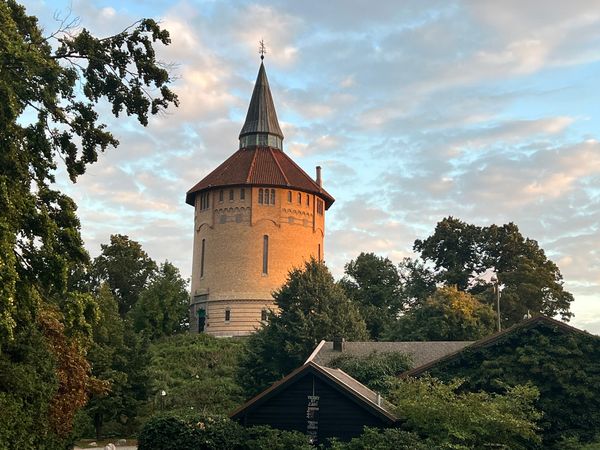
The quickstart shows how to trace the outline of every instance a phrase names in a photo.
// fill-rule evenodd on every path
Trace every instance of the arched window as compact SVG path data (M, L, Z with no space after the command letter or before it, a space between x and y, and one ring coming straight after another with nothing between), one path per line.
M302 199L302 195L303 194L299 193L297 195L298 204L301 204Z
M241 188L240 193L240 200L245 200L245 189L243 188Z
M269 243L269 239L268 235L264 235L263 238L263 256L262 273L264 274L268 274L268 259Z
M275 190L273 189L271 189L270 194L271 194L270 197L270 203L273 205L275 205Z
M307 194L306 200L306 204L309 208L310 204L310 196L311 195Z
M259 189L258 198L258 202L259 204L263 204L263 189L261 188Z
M201 250L200 269L200 275L201 279L204 275L205 257L205 239L202 239L201 246Z
M232 188L229 192L229 200L232 201L234 200L234 191Z
M224 198L224 192L225 191L221 190L219 192L219 201L222 202L223 202Z
M289 190L287 196L288 202L292 202L292 192L290 191Z

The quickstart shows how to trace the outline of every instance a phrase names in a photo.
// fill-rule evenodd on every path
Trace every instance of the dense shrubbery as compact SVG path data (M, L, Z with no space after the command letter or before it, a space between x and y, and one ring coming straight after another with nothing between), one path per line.
M286 450L290 449L307 450L311 449L304 434L297 432L282 431L263 426L245 428L227 418L206 416L189 416L185 418L174 416L157 416L148 421L143 428L138 439L138 450L225 450L229 449L242 450Z
M412 364L410 357L404 353L398 352L377 352L375 351L364 357L358 357L348 354L344 354L333 359L329 364L330 367L339 368L370 388L384 394L386 393L390 386L390 382L394 381L396 376L411 368Z

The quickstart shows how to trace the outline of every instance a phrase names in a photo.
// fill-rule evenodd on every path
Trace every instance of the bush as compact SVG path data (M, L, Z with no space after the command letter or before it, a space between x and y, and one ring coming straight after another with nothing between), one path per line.
M261 426L245 428L226 417L197 416L184 418L180 416L156 416L149 420L142 429L138 441L138 450L273 450L286 450L290 449L311 450L312 448L308 443L305 435L299 432L278 430L265 426Z
M345 443L333 440L331 450L361 450L365 449L376 450L387 450L391 449L398 450L431 450L437 448L419 438L417 434L397 429L381 429L365 427L362 435L353 439L349 442Z

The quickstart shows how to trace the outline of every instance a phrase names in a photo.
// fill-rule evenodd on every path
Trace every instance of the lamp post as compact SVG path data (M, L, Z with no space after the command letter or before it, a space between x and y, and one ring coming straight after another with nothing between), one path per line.
M165 397L167 394L165 390L161 390L160 392L161 406L161 411L165 411L164 410Z
M491 281L494 287L494 292L496 293L497 313L497 329L499 333L501 330L501 326L500 305L500 295L501 297L500 285L498 277L497 277L496 274L492 275Z

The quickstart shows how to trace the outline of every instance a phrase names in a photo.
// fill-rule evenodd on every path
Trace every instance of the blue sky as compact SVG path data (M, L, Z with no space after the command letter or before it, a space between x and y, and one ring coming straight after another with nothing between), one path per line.
M123 233L141 242L154 259L173 261L187 277L191 270L193 211L184 201L184 193L237 148L237 140L258 68L258 40L264 39L268 48L265 63L285 139L284 148L310 175L321 164L325 186L337 200L327 216L326 260L337 277L347 262L363 251L372 251L396 261L410 255L413 241L431 234L436 223L448 214L479 225L514 221L525 236L536 239L562 270L567 289L575 295L573 324L600 334L600 3L591 1L366 1L192 1L50 1L27 1L25 5L49 32L57 27L52 15L70 9L81 25L100 35L114 34L144 15L158 19L172 34L172 45L159 51L162 61L172 63L182 107L152 120L146 130L128 119L110 120L108 110L102 111L122 146L105 154L75 185L60 181L78 203L84 238L92 256L112 233Z

